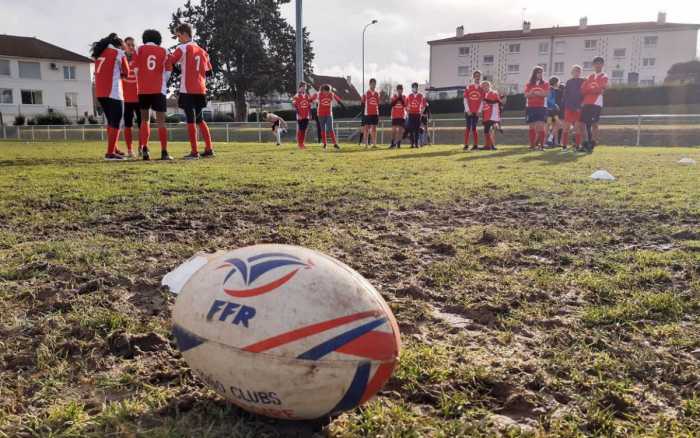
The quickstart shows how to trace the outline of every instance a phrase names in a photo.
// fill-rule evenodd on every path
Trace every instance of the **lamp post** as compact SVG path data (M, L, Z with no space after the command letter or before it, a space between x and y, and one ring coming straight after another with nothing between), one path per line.
M371 22L364 26L362 38L362 83L363 97L365 94L365 37L367 28L372 25L378 23L378 20L375 19L371 21Z
M296 79L297 85L304 80L304 44L303 39L304 35L303 31L302 12L303 12L302 5L302 0L296 0Z

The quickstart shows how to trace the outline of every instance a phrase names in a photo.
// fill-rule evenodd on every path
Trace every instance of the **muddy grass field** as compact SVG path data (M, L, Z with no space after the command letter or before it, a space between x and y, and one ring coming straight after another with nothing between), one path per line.
M527 152L523 147L504 147L494 152L463 153L459 147L434 146L415 151L360 150L351 146L336 154L248 144L221 145L216 160L193 162L103 163L102 146L94 143L54 144L0 143L0 437L114 436L239 437L296 436L593 436L698 437L700 431L700 166L684 167L675 163L686 155L700 162L700 149L603 147L591 156ZM173 297L159 285L162 276L192 254L268 242L297 244L327 252L358 270L376 286L394 311L402 331L403 350L399 369L377 398L355 411L314 423L284 423L250 415L225 402L193 376L173 344L169 320ZM587 176L601 167L619 178L613 183L593 182ZM184 155L185 144L173 144L170 152Z

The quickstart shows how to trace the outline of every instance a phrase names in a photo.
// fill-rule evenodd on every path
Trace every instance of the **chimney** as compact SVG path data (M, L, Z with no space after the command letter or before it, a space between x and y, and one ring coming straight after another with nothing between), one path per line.
M347 83L350 85L352 85L352 78L351 76L347 76L346 79Z
M665 12L660 12L658 13L657 24L666 24L667 20L667 13Z
M588 26L588 17L583 17L580 19L580 23L579 28L582 30L586 29Z
M524 21L523 24L523 33L530 33L531 29L531 22L529 21Z
M464 26L462 25L456 28L456 37L460 38L464 36Z

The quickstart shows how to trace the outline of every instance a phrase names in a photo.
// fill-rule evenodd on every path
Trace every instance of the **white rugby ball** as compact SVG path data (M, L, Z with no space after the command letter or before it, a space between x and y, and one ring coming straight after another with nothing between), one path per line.
M392 312L375 288L357 272L333 258L309 249L285 245L258 245L226 252L194 257L163 279L178 294L173 313L173 331L178 347L192 370L220 394L247 411L276 418L293 419L314 419L352 409L372 397L390 377L398 360L400 349L399 330Z

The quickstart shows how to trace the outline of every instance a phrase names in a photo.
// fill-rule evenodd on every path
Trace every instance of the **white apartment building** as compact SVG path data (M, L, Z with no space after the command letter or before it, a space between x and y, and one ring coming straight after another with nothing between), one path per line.
M430 83L434 97L445 98L454 96L471 78L473 70L478 69L500 90L509 94L522 92L534 66L538 65L544 68L546 77L557 76L565 79L569 77L571 66L578 64L584 66L584 74L592 72L592 58L602 56L606 61L606 71L613 84L648 86L662 84L670 67L676 63L696 59L699 24L667 23L665 13L660 13L656 22L647 22L595 25L588 25L588 18L582 18L578 26L533 29L530 22L524 22L521 30L465 34L463 26L458 27L454 37L428 42L430 49Z
M0 35L0 113L5 124L13 124L15 115L22 114L29 117L47 112L51 109L64 114L73 120L86 112L93 114L94 110L91 68L92 60L88 58L35 38L6 35Z

